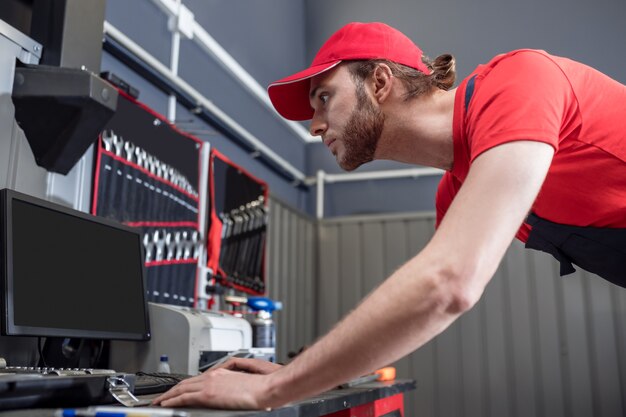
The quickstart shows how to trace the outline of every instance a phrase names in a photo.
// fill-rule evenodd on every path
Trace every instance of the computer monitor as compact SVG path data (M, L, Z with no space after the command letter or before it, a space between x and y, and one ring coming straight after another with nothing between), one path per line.
M11 190L0 190L1 232L2 257L0 277L2 309L1 314L2 334L7 335L36 336L90 339L149 340L150 334L144 277L143 249L138 231L113 221L88 214Z

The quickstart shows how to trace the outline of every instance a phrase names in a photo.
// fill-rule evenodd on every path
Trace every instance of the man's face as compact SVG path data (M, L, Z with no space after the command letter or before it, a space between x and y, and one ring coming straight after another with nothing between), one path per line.
M384 124L384 116L368 94L362 83L355 83L346 66L342 65L337 68L319 75L311 80L310 94L311 105L315 111L310 128L311 134L315 136L322 136L322 140L335 156L340 167L347 171L351 171L363 164L373 160L377 145L381 135Z

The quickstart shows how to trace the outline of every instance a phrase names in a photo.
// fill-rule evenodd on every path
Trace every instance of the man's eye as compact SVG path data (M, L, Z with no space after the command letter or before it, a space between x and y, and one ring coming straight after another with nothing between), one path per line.
M328 95L326 94L321 94L319 97L320 101L325 104L327 103L328 99Z

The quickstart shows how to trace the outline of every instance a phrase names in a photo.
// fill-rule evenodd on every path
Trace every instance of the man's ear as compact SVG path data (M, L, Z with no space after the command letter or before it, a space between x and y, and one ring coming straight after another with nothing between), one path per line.
M371 80L373 88L373 94L378 103L385 101L391 92L393 81L393 77L391 68L387 65L383 63L379 63L373 71Z

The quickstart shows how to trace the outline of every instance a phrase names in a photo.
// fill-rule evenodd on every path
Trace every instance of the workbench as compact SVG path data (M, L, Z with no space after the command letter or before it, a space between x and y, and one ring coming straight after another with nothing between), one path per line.
M341 417L404 417L404 393L415 389L416 385L414 380L396 380L388 382L371 382L350 388L332 390L311 398L268 411L242 411L195 409L179 409L189 412L189 417ZM0 413L1 417L51 417L55 415L55 409L32 409L8 411ZM133 409L121 408L121 411L129 411Z

